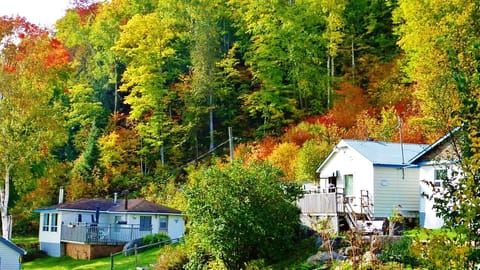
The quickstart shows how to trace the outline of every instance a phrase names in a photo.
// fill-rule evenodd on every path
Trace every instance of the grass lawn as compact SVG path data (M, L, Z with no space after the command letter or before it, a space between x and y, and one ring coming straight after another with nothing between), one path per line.
M446 229L427 229L417 228L419 229L414 229L406 231L405 231L404 235L413 238L418 237L419 240L428 240L430 236L439 235L446 235L451 239L453 239L458 234L454 231L453 231Z
M23 263L23 269L26 270L32 269L47 270L85 270L89 269L110 270L110 257L91 260L76 260L69 257L48 257L39 259L29 262ZM159 248L153 248L137 254L138 256L138 266L149 267L150 269L150 264L156 263L159 250ZM135 269L135 255L130 256L118 255L114 257L114 269L117 270Z

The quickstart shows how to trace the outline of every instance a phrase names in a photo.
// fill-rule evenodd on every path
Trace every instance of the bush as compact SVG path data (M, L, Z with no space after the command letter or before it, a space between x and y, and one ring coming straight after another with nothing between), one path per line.
M167 235L162 233L157 233L159 234L149 234L142 238L142 244L144 245L148 245L158 243L164 241L169 241L170 239L171 238Z
M422 266L428 269L468 269L468 256L472 254L471 252L472 248L458 242L444 234L439 235L434 235L430 237L428 243L419 241L412 242L412 254L418 258Z
M188 262L188 258L187 253L185 249L185 244L180 244L174 246L168 245L161 249L159 253L156 269L167 270L171 270L184 269L185 264Z
M387 243L384 249L381 253L379 258L383 263L388 262L397 262L408 265L413 266L419 266L419 261L415 255L411 251L412 242L411 238L407 237L402 237L400 240L392 242L387 242Z
M27 253L26 255L22 256L22 262L27 262L32 261L36 259L46 257L47 255L44 251L40 250L38 245L26 245L22 247Z

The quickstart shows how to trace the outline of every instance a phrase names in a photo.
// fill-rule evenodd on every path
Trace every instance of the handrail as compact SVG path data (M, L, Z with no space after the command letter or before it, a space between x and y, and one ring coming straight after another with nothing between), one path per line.
M138 267L138 260L137 255L139 250L147 249L148 248L163 245L178 243L184 241L183 237L179 237L181 238L176 238L167 240L159 241L159 242L146 245L143 245L139 247L135 244L133 248L129 248L121 251L120 252L112 253L110 255L110 270L114 270L114 256L116 256L122 254L130 254L131 250L136 257L135 258L135 267Z
M361 206L361 213L370 221L374 220L373 219L373 210L371 206L373 206L373 204L369 195L369 194L368 190L361 190L361 196L360 200Z

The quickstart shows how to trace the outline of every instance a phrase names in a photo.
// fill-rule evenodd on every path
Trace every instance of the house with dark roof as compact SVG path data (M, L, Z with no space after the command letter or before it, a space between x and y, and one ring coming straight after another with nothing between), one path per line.
M2 237L0 237L0 269L9 269L13 270L17 269L20 270L21 268L21 256L26 255L27 252L14 244L10 241Z
M184 217L180 211L150 202L143 199L117 199L117 195L113 199L83 199L64 203L60 194L59 204L35 210L40 214L39 237L40 249L55 257L66 255L80 259L89 259L107 256L114 252L122 250L123 246L129 242L143 237L149 234L164 233L172 239L177 239L183 236L185 229L185 222Z
M418 167L408 161L424 150L429 145L383 142L368 140L341 140L317 169L319 176L318 182L308 188L305 195L298 203L301 210L301 221L308 226L323 218L329 218L334 228L338 230L340 224L345 223L351 228L358 228L366 225L376 224L376 228L381 227L381 221L390 216L396 211L407 217L417 217L419 213L419 190Z

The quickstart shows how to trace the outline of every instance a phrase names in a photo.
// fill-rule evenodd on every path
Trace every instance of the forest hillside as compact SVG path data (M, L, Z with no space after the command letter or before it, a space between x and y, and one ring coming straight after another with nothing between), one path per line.
M37 218L32 210L56 203L59 186L65 186L67 200L89 197L112 197L114 193L128 189L133 196L140 196L183 210L186 203L182 191L188 183L188 175L202 166L228 159L228 127L232 130L235 148L234 158L244 161L267 161L282 170L281 182L301 182L315 180L315 168L341 138L369 139L418 143L431 143L464 121L459 116L478 113L478 72L475 68L478 60L479 7L476 1L358 0L217 0L203 1L113 0L109 1L75 0L63 18L58 20L53 31L36 26L19 17L0 17L0 172L3 188L10 195L2 198L2 216L13 215L15 233L23 234L38 230Z

